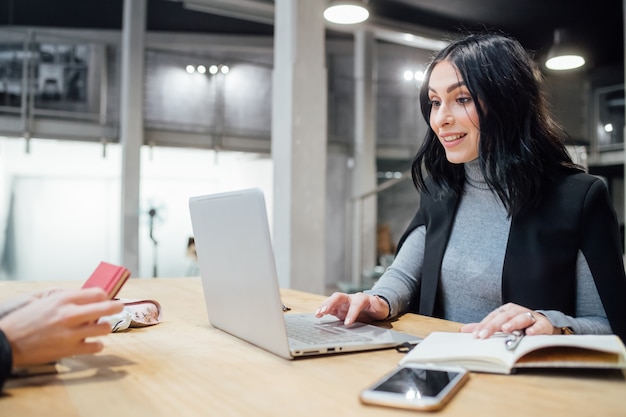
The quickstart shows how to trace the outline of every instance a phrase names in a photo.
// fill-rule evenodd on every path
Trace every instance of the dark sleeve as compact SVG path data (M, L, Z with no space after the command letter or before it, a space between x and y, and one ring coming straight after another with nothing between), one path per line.
M12 350L8 340L5 335L0 329L0 391L1 391L6 381L9 377L11 373L13 360L12 355Z
M626 342L626 282L618 223L606 186L597 178L590 187L585 198L583 209L583 229L582 250L588 263L613 332Z

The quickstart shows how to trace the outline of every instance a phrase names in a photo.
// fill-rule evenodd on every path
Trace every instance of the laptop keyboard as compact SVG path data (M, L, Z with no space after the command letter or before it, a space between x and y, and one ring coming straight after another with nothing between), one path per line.
M355 334L349 331L349 329L343 328L339 322L331 323L317 323L306 320L301 320L301 317L286 315L285 320L289 337L300 342L313 344L320 343L338 343L361 342L371 341L370 338Z

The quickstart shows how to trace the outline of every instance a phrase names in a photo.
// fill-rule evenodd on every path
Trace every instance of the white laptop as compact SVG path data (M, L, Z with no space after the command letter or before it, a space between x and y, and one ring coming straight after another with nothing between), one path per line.
M340 321L330 315L320 320L312 314L284 313L281 299L263 193L257 188L189 198L189 204L193 231L209 321L215 327L284 358L290 359L297 357L396 347L405 343L417 343L421 338L372 325L358 323L348 328ZM304 335L298 336L290 334L296 328L304 329ZM316 340L321 334L326 340Z

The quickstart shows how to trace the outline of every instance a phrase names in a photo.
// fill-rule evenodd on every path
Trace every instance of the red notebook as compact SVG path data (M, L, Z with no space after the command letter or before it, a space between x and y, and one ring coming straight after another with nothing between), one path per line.
M105 290L108 294L110 299L114 298L131 274L125 267L115 265L105 262L100 262L100 263L92 274L83 285L82 288L99 287Z

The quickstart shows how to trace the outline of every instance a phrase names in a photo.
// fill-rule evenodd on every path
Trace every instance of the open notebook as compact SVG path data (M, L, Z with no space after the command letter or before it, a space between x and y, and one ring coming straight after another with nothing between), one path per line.
M213 326L285 358L387 348L394 347L406 342L417 343L420 338L392 330L359 323L347 328L333 316L318 320L313 314L295 314L283 312L263 192L256 188L189 198L189 206L200 272L209 320ZM290 334L300 329L301 336Z

